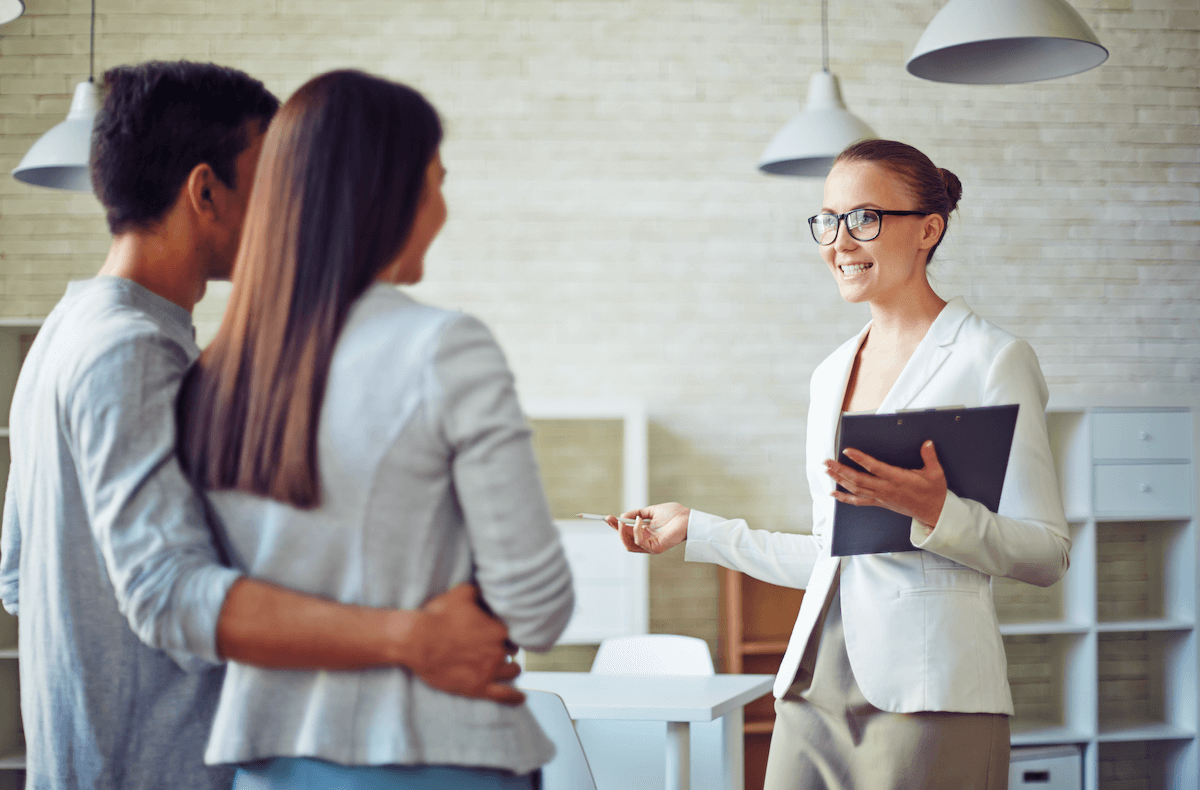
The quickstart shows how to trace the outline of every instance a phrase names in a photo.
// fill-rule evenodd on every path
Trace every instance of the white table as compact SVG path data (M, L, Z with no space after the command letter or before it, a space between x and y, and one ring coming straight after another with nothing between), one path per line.
M665 758L666 790L690 790L690 722L707 722L734 712L739 719L744 705L770 692L774 679L773 675L650 676L608 675L579 672L526 672L519 676L516 683L519 687L553 692L562 698L572 719L591 719L661 721L667 722L667 744Z

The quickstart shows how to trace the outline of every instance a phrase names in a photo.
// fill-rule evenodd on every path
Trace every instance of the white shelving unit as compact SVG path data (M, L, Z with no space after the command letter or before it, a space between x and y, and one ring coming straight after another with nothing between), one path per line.
M24 737L21 723L16 620L0 608L0 790L24 787ZM2 509L10 463L8 418L15 384L25 354L42 321L31 318L0 318L0 513Z
M541 470L574 579L576 600L575 613L559 644L570 645L596 644L610 636L649 633L648 555L625 552L607 524L570 518L576 512L617 513L648 504L647 418L644 406L638 402L572 401L533 401L523 404L537 435L541 430L557 430L559 434L552 448L553 457L541 457Z
M1192 790L1200 785L1200 703L1197 688L1197 561L1196 448L1200 443L1194 411L1191 407L1091 406L1050 411L1048 422L1073 543L1070 569L1060 584L1044 589L1000 579L993 585L1017 712L1012 722L1013 746L1075 744L1082 748L1085 790L1102 790L1108 785L1156 790Z

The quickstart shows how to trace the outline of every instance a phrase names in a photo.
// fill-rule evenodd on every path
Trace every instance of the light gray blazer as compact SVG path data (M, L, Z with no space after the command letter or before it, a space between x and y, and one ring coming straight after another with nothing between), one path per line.
M318 454L321 506L307 512L272 500L236 492L211 492L209 496L227 537L233 561L256 578L347 603L378 607L414 608L463 581L475 579L492 611L507 624L513 642L531 650L547 650L565 630L574 602L568 565L542 489L527 427L503 353L485 326L473 317L420 304L391 287L375 285L354 305L335 349L319 424ZM243 762L275 756L311 756L343 764L446 764L500 768L524 774L549 761L555 752L528 709L450 695L433 689L403 669L344 672L268 670L230 662L205 758L208 763Z
M1068 569L1070 542L1044 417L1049 393L1031 345L973 313L961 298L954 298L940 312L879 408L878 413L956 405L974 407L1017 403L1020 407L998 513L949 492L939 520L930 536L914 520L909 539L918 551L844 557L831 557L829 544L835 504L832 482L821 462L836 455L835 435L853 363L870 325L824 360L813 372L806 444L807 474L813 501L813 534L805 535L753 530L744 522L692 511L685 559L718 563L775 584L807 589L776 680L775 696L782 697L793 681L837 572L847 652L854 675L867 701L888 712L942 711L1013 714L1005 655L991 593L991 578L998 575L1045 587L1057 582Z

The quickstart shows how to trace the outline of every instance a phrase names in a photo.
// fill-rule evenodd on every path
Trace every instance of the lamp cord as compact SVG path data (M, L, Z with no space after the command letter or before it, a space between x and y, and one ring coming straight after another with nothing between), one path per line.
M821 8L822 12L822 68L824 72L829 73L828 46L828 25L827 0L822 0Z
M91 19L89 49L89 82L94 82L94 47L95 25L95 0L91 0Z

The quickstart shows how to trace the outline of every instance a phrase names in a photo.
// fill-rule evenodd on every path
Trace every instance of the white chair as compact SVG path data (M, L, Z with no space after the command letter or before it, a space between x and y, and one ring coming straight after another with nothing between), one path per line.
M579 720L575 725L599 790L663 790L665 782L666 725L661 722ZM593 673L617 675L714 675L715 671L707 643L699 638L676 635L656 634L608 638L601 643L591 669ZM743 718L739 710L713 722L700 722L691 724L690 769L692 790L744 790L744 761L741 748Z
M607 638L602 642L591 667L591 673L611 675L712 675L716 672L706 642L699 638L677 635L659 634Z
M526 702L539 724L556 747L556 756L551 762L543 767L543 790L597 790L588 762L572 721L560 696L550 692L531 690L525 690Z

